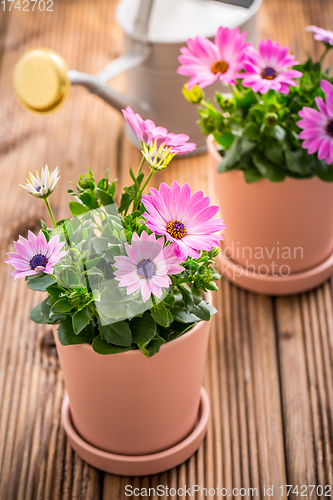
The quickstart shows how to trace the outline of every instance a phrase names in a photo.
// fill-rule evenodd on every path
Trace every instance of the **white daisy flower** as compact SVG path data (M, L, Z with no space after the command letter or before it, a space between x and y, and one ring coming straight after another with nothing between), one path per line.
M167 167L167 166L176 154L176 152L172 152L172 147L166 147L164 142L157 148L157 142L155 139L155 142L151 142L150 146L148 148L143 142L142 145L143 148L142 153L146 160L150 168L154 170L161 170Z
M29 171L29 179L26 179L26 185L19 185L31 194L39 198L47 198L54 190L60 177L57 175L59 174L58 167L53 171L49 172L47 164L41 171L40 177L36 170L36 177Z

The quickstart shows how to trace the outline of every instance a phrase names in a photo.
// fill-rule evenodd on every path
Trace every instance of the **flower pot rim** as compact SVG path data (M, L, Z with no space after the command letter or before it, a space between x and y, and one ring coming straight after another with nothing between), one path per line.
M252 184L256 184L264 182L268 183L271 185L276 185L280 186L286 183L292 183L300 181L316 182L321 181L319 182L329 183L323 180L316 176L308 178L297 178L291 177L287 175L283 182L272 182L267 178L263 178ZM223 157L219 154L216 147L217 143L214 138L212 134L207 135L207 150L213 157L216 161L220 162ZM223 175L229 174L241 176L244 180L243 171L239 169L234 169L223 173ZM219 176L222 175L222 173L217 172Z
M174 345L178 344L183 341L187 338L193 335L197 332L204 320L201 320L192 328L179 337L173 340L162 345L158 354L163 350L164 351ZM67 346L62 347L68 347L75 346L85 350L89 349L94 353L99 356L125 356L123 355L132 356L137 355L144 356L140 349L136 349L128 351L118 353L110 354L104 355L106 354L100 354L96 352L92 349L92 345L86 343L82 344L74 344ZM207 295L207 300L211 305L212 301L212 293L213 292L209 291L204 293ZM56 329L56 323L53 328Z

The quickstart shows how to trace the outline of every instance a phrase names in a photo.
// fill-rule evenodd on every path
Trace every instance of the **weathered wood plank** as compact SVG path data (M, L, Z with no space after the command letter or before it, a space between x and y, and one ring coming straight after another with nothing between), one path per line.
M280 298L276 300L278 338L280 357L280 367L284 425L284 429L288 484L299 485L317 484L312 429L312 424L306 367L306 358L299 300L297 296L292 298ZM290 497L296 499L296 493Z
M195 484L208 488L223 487L232 495L232 488L238 488L232 497L241 498L239 488L258 488L258 499L266 498L264 488L286 484L331 484L333 474L333 313L331 285L326 284L314 292L297 297L274 300L249 294L224 281L214 301L219 311L213 322L204 383L210 395L211 413L207 437L195 456L179 467L163 474L142 478L123 478L102 473L82 462L70 448L61 425L60 408L64 392L63 381L48 328L35 325L28 320L29 310L40 300L36 293L26 290L24 282L12 282L9 267L0 262L0 497L7 500L50 499L125 499L125 484L140 488L156 488L160 484L176 489ZM108 168L112 177L118 177L121 186L128 181L127 167L130 163L135 170L140 155L123 136L121 115L83 89L73 87L67 103L57 114L46 117L31 116L17 105L12 89L11 77L15 62L25 50L40 45L53 47L63 55L71 68L94 73L122 52L122 36L114 21L115 0L78 0L71 2L58 0L50 17L38 12L26 14L15 11L0 15L0 157L3 187L0 202L0 221L3 231L0 247L4 252L9 249L11 240L38 226L40 217L47 219L47 211L39 201L23 194L17 184L24 182L27 172L48 163L51 169L58 165L61 171L60 185L51 198L56 217L69 216L67 186L90 164L97 177ZM262 35L289 45L297 58L303 59L304 48L317 58L322 48L303 27L314 23L329 29L333 19L333 3L329 0L321 0L320 4L298 0L265 0L260 13L260 28ZM181 183L189 181L193 190L202 189L207 195L213 192L213 183L206 155L193 158L175 160L167 170L155 177L154 185L176 179ZM120 77L114 84L121 89L122 81ZM326 62L333 64L333 53ZM244 498L252 498L247 490ZM199 492L195 498L205 498Z

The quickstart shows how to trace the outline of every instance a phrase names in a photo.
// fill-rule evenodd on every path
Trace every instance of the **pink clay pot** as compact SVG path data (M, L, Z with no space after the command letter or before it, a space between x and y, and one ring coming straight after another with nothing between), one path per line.
M228 227L223 232L222 251L236 263L255 271L263 264L276 273L281 266L281 273L286 273L286 264L290 269L291 274L311 269L329 258L333 251L333 183L325 182L317 178L299 180L288 177L282 183L275 183L265 179L251 184L246 184L242 171L234 170L224 173L217 173L217 166L221 159L213 137L209 136L207 141L214 178L214 183L222 217ZM260 255L255 249L261 247L264 253L263 258L255 258L255 254ZM289 254L287 249L290 249L291 258L286 258Z
M71 415L75 429L85 441L101 450L122 455L148 455L170 448L187 437L194 427L198 416L200 397L210 326L210 322L202 321L181 337L162 346L159 353L148 359L138 350L118 354L102 355L95 353L89 344L62 346L59 341L57 331L54 327L54 336L67 391L69 396Z

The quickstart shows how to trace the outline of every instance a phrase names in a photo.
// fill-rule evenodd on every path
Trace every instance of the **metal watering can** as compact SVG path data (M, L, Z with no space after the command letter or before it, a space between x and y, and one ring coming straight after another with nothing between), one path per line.
M44 114L51 113L61 106L68 95L71 85L82 85L119 111L129 105L144 118L149 118L174 133L186 133L198 146L194 154L203 153L206 148L205 138L196 123L197 119L196 107L187 102L180 91L188 78L177 74L178 62L181 47L185 45L187 39L200 34L212 39L220 25L231 28L239 26L240 30L247 32L247 40L256 45L257 40L256 17L262 0L120 0L116 12L116 19L125 34L125 54L117 58L96 74L92 75L74 70L68 70L65 62L60 55L50 49L42 48L29 51L22 56L17 63L14 72L14 86L18 99L24 107L35 113ZM113 89L106 83L120 74L126 72L126 88L123 94ZM216 90L221 90L221 83L217 82L205 92L212 98ZM130 129L126 127L125 132L130 141L136 146L140 145Z

